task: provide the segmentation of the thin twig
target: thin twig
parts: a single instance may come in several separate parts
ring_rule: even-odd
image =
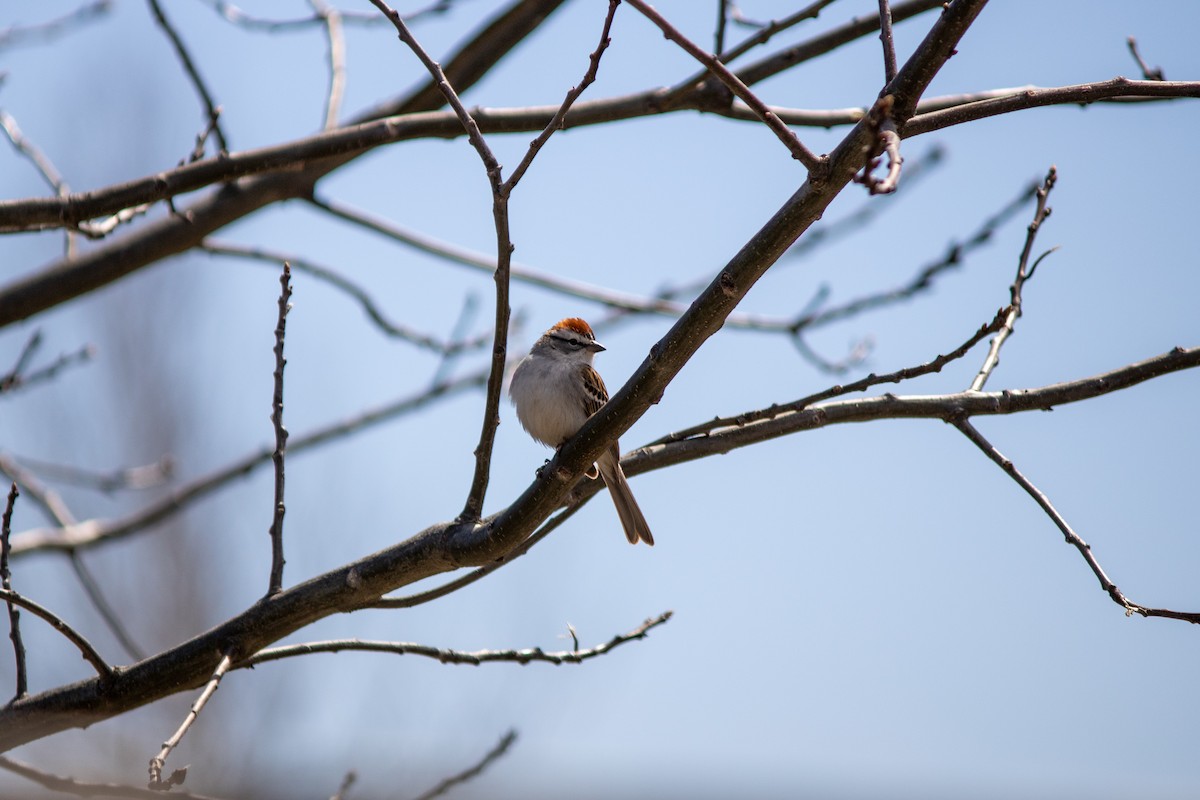
[[[641,0],[626,0],[629,4],[645,16],[662,31],[666,38],[676,43],[690,55],[701,63],[760,118],[788,149],[791,154],[811,173],[820,170],[825,164],[824,160],[809,150],[799,139],[749,88],[739,77],[734,74],[716,57],[708,53],[685,36],[651,6]]]
[[[274,433],[275,444],[272,456],[274,472],[274,496],[272,521],[269,532],[272,549],[271,568],[267,596],[272,596],[281,591],[285,561],[283,550],[283,523],[286,510],[285,503],[285,457],[288,433],[283,424],[284,369],[286,364],[284,345],[286,330],[286,317],[291,308],[290,299],[292,293],[290,264],[284,262],[280,278],[281,289],[278,301],[277,325],[275,329],[273,387],[271,420]]]
[[[844,385],[840,384],[785,404],[773,405],[765,409],[741,413],[735,416],[719,417],[707,422],[677,431],[652,442],[648,446],[671,443],[708,435],[715,430],[722,428],[739,427],[762,420],[773,419],[783,414],[800,411],[820,402],[848,394],[860,392],[877,385],[901,382],[941,371],[946,365],[965,356],[980,341],[999,330],[1007,316],[1008,308],[999,310],[990,322],[982,326],[957,348],[926,363],[879,375],[873,373],[859,380]]]
[[[609,0],[609,7],[603,25],[598,46],[589,56],[589,64],[581,81],[569,90],[563,102],[547,126],[530,144],[521,161],[501,188],[502,193],[506,197],[510,194],[527,170],[538,153],[555,131],[561,129],[565,116],[578,98],[594,81],[597,75],[601,58],[611,41],[609,36],[616,10],[621,0]]]
[[[71,191],[65,180],[46,155],[24,135],[16,121],[8,112],[0,109],[0,125],[16,150],[30,162],[58,197],[65,198],[69,196]],[[71,229],[67,228],[65,232],[65,258],[70,259],[75,256],[75,238]]]
[[[85,345],[74,351],[61,354],[51,363],[30,372],[23,374],[15,370],[0,377],[0,393],[23,389],[36,384],[54,379],[61,371],[70,366],[87,362],[95,355],[95,348],[90,345]]]
[[[420,138],[454,138],[463,134],[457,116],[448,112],[430,112],[349,125],[280,144],[207,159],[174,169],[146,175],[121,184],[64,197],[0,200],[0,233],[56,229],[119,212],[140,204],[154,202],[234,179],[317,162],[331,156],[350,157],[383,145]],[[998,98],[991,91],[959,96],[967,99],[976,95],[990,98],[920,114],[907,121],[901,134],[906,138],[994,115],[1053,105],[1086,105],[1099,102],[1142,102],[1200,96],[1200,82],[1135,81],[1120,79],[1062,87],[1007,90]],[[568,128],[704,108],[706,112],[734,118],[758,118],[740,106],[717,108],[711,101],[711,93],[687,85],[684,101],[671,104],[660,89],[640,94],[578,103],[563,123]],[[557,109],[558,105],[515,109],[477,109],[475,115],[480,128],[486,132],[541,131]],[[805,113],[810,119],[789,120],[793,123],[824,127],[855,124],[865,116],[862,108]],[[12,321],[7,313],[0,316],[0,325]]]
[[[165,791],[183,783],[186,777],[187,767],[175,770],[165,781],[162,777],[162,771],[166,760],[193,724],[208,701],[219,687],[220,681],[229,670],[232,664],[232,655],[227,652],[221,658],[200,695],[191,707],[182,724],[170,738],[164,742],[158,754],[150,760],[148,788]]]
[[[164,796],[162,792],[134,786],[110,783],[100,783],[80,781],[74,778],[51,774],[5,756],[0,756],[0,767],[55,792],[83,797],[103,797],[136,798],[143,800],[161,800]],[[175,789],[168,796],[174,800],[218,800],[211,797]]]
[[[725,49],[725,37],[729,14],[729,10],[730,0],[718,0],[717,7],[718,14],[716,28],[714,34],[714,44],[713,53],[719,55],[724,53]]]
[[[349,770],[345,775],[336,792],[331,796],[330,800],[346,800],[348,791],[357,780],[357,773],[353,770]]]
[[[204,106],[206,114],[218,143],[220,153],[227,153],[229,149],[226,138],[218,120],[219,110],[187,49],[179,35],[165,15],[158,0],[147,0],[157,23],[167,36]]]
[[[35,474],[7,454],[0,453],[0,472],[6,475],[17,485],[60,526],[65,528],[76,524],[77,520],[58,493],[44,484]],[[77,551],[68,551],[72,567],[91,603],[124,649],[134,660],[142,660],[145,655],[121,620],[120,616],[108,601],[102,589]]]
[[[817,0],[808,6],[780,20],[771,20],[764,25],[760,25],[755,33],[728,51],[718,50],[722,62],[727,64],[757,46],[765,43],[777,34],[792,27],[806,20],[816,18],[825,7],[831,4],[836,0]],[[746,20],[735,14],[733,21],[745,24]]]
[[[432,800],[445,794],[452,788],[478,776],[493,763],[505,755],[517,737],[516,730],[509,730],[493,748],[475,765],[455,775],[445,779],[432,789],[419,796],[414,800]]]
[[[458,519],[468,522],[478,520],[481,514],[490,476],[490,465],[496,430],[499,424],[499,406],[504,373],[510,317],[509,294],[511,255],[514,248],[509,230],[508,197],[512,187],[502,180],[501,167],[485,140],[477,123],[462,103],[439,64],[433,60],[415,39],[398,13],[381,0],[371,0],[392,22],[400,38],[425,66],[466,131],[470,142],[483,162],[493,194],[493,216],[496,233],[497,255],[494,283],[496,287],[494,333],[491,367],[486,390],[485,405],[479,441],[475,449],[475,467],[470,488]]]
[[[1028,494],[1033,498],[1064,536],[1067,543],[1076,548],[1110,598],[1124,609],[1127,615],[1138,614],[1144,617],[1163,617],[1200,624],[1200,612],[1182,612],[1144,607],[1130,601],[1108,577],[1093,554],[1091,547],[1077,534],[1053,505],[1045,494],[1036,487],[1025,475],[1020,472],[1012,461],[1001,454],[963,415],[949,421],[985,454],[988,458],[999,466]]]
[[[1127,39],[1127,44],[1131,54],[1137,63],[1145,80],[1158,81],[1162,81],[1166,80],[1165,75],[1161,67],[1150,68],[1146,61],[1141,56],[1135,37],[1129,36]]]
[[[1014,330],[1016,319],[1021,316],[1022,302],[1022,291],[1025,283],[1032,275],[1032,270],[1029,266],[1029,259],[1036,236],[1042,224],[1052,211],[1046,204],[1047,199],[1056,182],[1057,176],[1056,168],[1052,165],[1042,185],[1036,192],[1036,207],[1034,217],[1027,230],[1026,240],[1019,259],[1016,277],[1010,288],[1010,304],[1004,324],[996,334],[990,345],[989,351],[979,371],[970,385],[969,391],[982,391],[988,379],[998,364],[1000,350]]]
[[[319,653],[360,652],[388,653],[398,655],[419,655],[447,664],[478,666],[485,663],[506,662],[524,665],[534,662],[543,662],[557,665],[578,664],[606,654],[628,642],[644,639],[650,630],[669,621],[674,612],[668,611],[644,622],[626,633],[616,635],[607,642],[582,650],[546,652],[539,647],[525,649],[465,651],[438,648],[414,643],[349,639],[309,642],[264,649],[237,664],[236,669],[255,667],[267,662]]]
[[[416,346],[444,356],[481,348],[492,341],[491,332],[469,339],[443,341],[410,328],[389,318],[365,289],[332,269],[291,253],[266,248],[204,239],[197,248],[212,255],[249,259],[276,267],[286,261],[294,272],[302,272],[329,284],[345,293],[358,303],[371,321],[386,336],[406,341]],[[320,208],[321,201],[313,201]]]
[[[897,63],[892,28],[892,18],[889,0],[878,0],[880,24],[880,39],[882,43],[883,51],[885,79],[884,85],[890,84],[897,74]]]
[[[9,589],[1,589],[0,596],[10,603],[25,609],[47,622],[79,649],[84,659],[89,662],[102,680],[107,681],[113,676],[114,670],[100,655],[90,642],[59,617],[41,605]]]
[[[8,563],[10,547],[11,520],[19,490],[17,484],[14,480],[10,487],[3,515],[0,519],[0,588],[6,591],[11,591],[11,575]],[[28,691],[26,656],[19,625],[19,612],[11,600],[7,604],[10,628],[10,638],[13,645],[15,662],[16,684],[14,699],[18,699],[27,695]]]
[[[327,130],[337,127],[345,86],[345,44],[341,11],[322,0],[309,0],[309,4],[323,21],[329,48],[329,62],[330,84],[326,99],[326,104],[323,127]]]

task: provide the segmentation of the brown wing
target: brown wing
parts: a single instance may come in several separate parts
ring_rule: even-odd
[[[593,367],[585,364],[580,367],[581,377],[581,382],[584,392],[584,403],[589,417],[597,412],[608,400],[609,396],[603,380]]]

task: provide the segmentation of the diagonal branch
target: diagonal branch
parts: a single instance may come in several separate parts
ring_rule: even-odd
[[[67,552],[73,569],[91,603],[129,656],[136,660],[144,659],[145,653],[136,643],[116,611],[108,601],[99,583],[94,577],[78,551],[72,550]],[[65,528],[76,524],[76,519],[59,494],[45,485],[29,470],[6,454],[0,452],[0,472],[6,475],[14,482],[14,486],[19,486],[61,527]],[[8,546],[6,530],[4,548],[6,561]],[[4,588],[12,588],[6,584]]]
[[[417,797],[416,800],[432,800],[445,794],[451,789],[476,777],[499,759],[505,755],[517,738],[516,730],[509,730],[500,740],[481,760],[471,767],[445,779],[430,790]]]
[[[1065,536],[1066,542],[1076,548],[1100,583],[1101,587],[1113,601],[1124,608],[1127,615],[1136,613],[1144,617],[1162,617],[1200,624],[1200,612],[1179,612],[1166,609],[1150,608],[1131,602],[1109,578],[1093,554],[1092,549],[1072,528],[1044,494],[1003,455],[964,417],[958,417],[949,421],[990,459],[1004,470],[1025,492],[1031,496]]]
[[[1016,277],[1010,288],[1010,304],[1003,324],[991,342],[989,351],[979,371],[970,385],[970,391],[981,391],[994,369],[999,363],[999,352],[1006,340],[1013,333],[1016,319],[1021,316],[1022,302],[1022,291],[1025,283],[1033,274],[1036,263],[1030,268],[1029,260],[1035,238],[1042,224],[1050,213],[1050,209],[1045,203],[1056,182],[1057,176],[1056,169],[1052,165],[1043,183],[1036,192],[1036,206],[1034,218],[1028,227],[1025,243],[1019,258]]]
[[[338,147],[319,149],[306,155],[275,150],[276,164],[272,169],[287,167],[284,171],[219,189],[168,218],[152,222],[103,247],[84,253],[72,261],[59,261],[0,289],[0,328],[112,282],[157,261],[191,249],[210,233],[280,200],[310,196],[317,181],[371,148],[345,147],[345,129],[319,135],[341,143]],[[0,201],[0,231],[62,226],[145,203],[142,194],[158,200],[184,192],[172,179],[176,174],[198,168],[224,173],[214,181],[206,180],[191,184],[193,189],[239,176],[222,165],[222,158],[213,158],[115,188],[115,192],[82,193],[61,204],[58,200]],[[515,0],[463,44],[444,70],[461,90],[476,83],[549,17],[565,0]],[[436,109],[444,102],[438,89],[429,82],[411,94],[360,115],[351,122],[351,141],[362,135],[360,124],[381,117]],[[386,133],[392,121],[366,127],[374,136]],[[461,128],[454,116],[447,117],[448,135]],[[297,172],[295,166],[302,163],[306,166]]]
[[[98,674],[101,681],[108,683],[118,674],[100,655],[89,641],[54,613],[32,600],[23,596],[8,588],[0,589],[0,596],[11,606],[18,606],[27,610],[47,622],[79,649],[84,659],[89,662]]]
[[[161,750],[150,760],[148,789],[167,791],[177,785],[182,784],[186,776],[187,768],[176,770],[164,781],[162,777],[162,771],[166,760],[196,720],[208,701],[217,690],[222,679],[229,670],[233,661],[231,653],[226,652],[222,656],[203,690],[191,707],[183,722],[173,735],[163,743]]]
[[[199,245],[199,249],[212,255],[250,259],[275,266],[286,261],[294,272],[302,272],[327,283],[348,295],[361,306],[362,310],[376,327],[388,337],[402,340],[442,356],[454,355],[466,350],[478,349],[492,340],[490,335],[444,341],[423,333],[390,319],[366,289],[330,268],[294,254],[260,247],[206,239]]]
[[[158,0],[147,0],[157,23],[167,36],[204,107],[207,120],[217,141],[220,153],[229,152],[228,144],[219,122],[219,110],[186,47],[178,33],[166,16]]]
[[[662,31],[667,39],[676,43],[686,52],[701,63],[736,96],[744,102],[766,125],[788,149],[794,159],[798,160],[810,173],[819,172],[824,166],[823,160],[807,148],[793,131],[786,126],[749,88],[743,81],[723,64],[718,57],[712,55],[686,37],[651,6],[641,0],[626,0],[629,4],[645,16]]]

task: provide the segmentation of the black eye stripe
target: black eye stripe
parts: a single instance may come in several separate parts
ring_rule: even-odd
[[[551,337],[578,348],[585,346],[585,343],[575,338],[562,335],[555,333],[557,334],[551,334]]]

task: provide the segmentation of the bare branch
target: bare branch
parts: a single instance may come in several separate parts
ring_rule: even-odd
[[[724,51],[721,47],[716,48],[723,63],[729,63],[755,47],[764,44],[777,34],[809,19],[815,19],[823,9],[836,0],[817,0],[808,6],[778,21],[772,20],[764,25],[756,26],[760,29],[755,33],[728,51]],[[740,24],[746,24],[746,20],[736,13],[731,19]]]
[[[525,665],[535,661],[554,664],[580,664],[609,652],[627,642],[644,639],[650,630],[669,621],[674,612],[668,611],[646,621],[624,634],[618,634],[607,642],[582,650],[547,652],[538,647],[518,650],[485,650],[469,652],[437,648],[425,645],[403,642],[348,639],[310,642],[265,649],[236,664],[235,669],[254,667],[267,662],[319,653],[336,653],[349,651],[385,653],[397,655],[419,655],[447,664],[478,666],[485,663],[505,662]]]
[[[92,665],[102,681],[107,682],[112,680],[116,674],[113,669],[97,652],[90,642],[55,614],[34,601],[27,598],[8,588],[0,589],[0,596],[11,605],[15,605],[25,609],[47,622],[79,649],[84,659]]]
[[[820,402],[848,394],[864,391],[874,386],[890,383],[897,383],[930,374],[937,373],[948,364],[963,357],[979,342],[1000,329],[1006,318],[1008,309],[1000,309],[992,321],[982,326],[957,348],[928,362],[881,375],[871,374],[857,381],[843,385],[839,384],[825,390],[786,404],[773,405],[766,409],[742,413],[734,416],[717,418],[673,433],[651,442],[649,446],[681,441],[705,435],[722,428],[739,427],[762,420],[774,419],[782,414],[800,411]]]
[[[445,548],[463,528],[453,522],[430,527],[406,541],[289,588],[184,643],[115,673],[104,704],[93,702],[101,686],[94,680],[50,690],[0,709],[0,748],[8,748],[60,730],[91,724],[190,687],[201,685],[210,669],[212,653],[231,646],[251,654],[325,616],[363,608],[388,591],[457,568],[470,560],[485,564],[489,559]],[[949,421],[962,415],[1008,414],[1045,409],[1111,393],[1171,372],[1200,366],[1200,347],[1177,350],[1094,377],[1029,390],[900,397],[889,394],[872,398],[836,401],[742,426],[728,428],[697,438],[647,448],[626,456],[623,463],[634,475],[796,432],[830,425],[886,418],[924,418]],[[482,525],[507,534],[499,525],[541,503],[557,503],[563,495],[540,496],[546,478],[541,478],[505,511]],[[597,491],[585,484],[578,487],[582,493]],[[22,726],[9,724],[20,715]]]
[[[501,739],[495,747],[491,750],[474,766],[444,780],[429,791],[419,796],[415,800],[432,800],[445,794],[451,789],[479,775],[493,763],[505,755],[517,737],[516,730],[510,730]]]
[[[8,563],[10,547],[11,520],[19,490],[15,480],[10,487],[3,515],[0,519],[0,588],[6,591],[11,591],[11,575]],[[19,625],[19,613],[13,602],[7,602],[10,630],[10,638],[13,644],[15,663],[16,685],[14,697],[18,699],[27,695],[28,689],[26,656]]]
[[[157,755],[150,760],[148,789],[165,791],[183,783],[186,777],[187,767],[176,770],[164,781],[162,777],[162,771],[166,760],[198,717],[201,711],[218,688],[221,680],[230,668],[233,660],[231,654],[227,652],[221,658],[200,695],[191,707],[183,722],[173,735],[165,742]]]
[[[1086,105],[1104,100],[1131,99],[1200,97],[1200,82],[1136,81],[1121,77],[1106,81],[1051,88],[1029,87],[1007,96],[977,101],[947,109],[915,115],[900,130],[902,137],[906,138],[997,115],[1052,105]]]
[[[322,0],[308,0],[316,15],[323,21],[329,48],[330,87],[327,96],[323,127],[327,130],[337,127],[345,85],[345,44],[342,25],[342,12]]]
[[[454,339],[443,341],[409,328],[388,318],[377,303],[365,289],[329,268],[294,254],[264,248],[206,239],[199,245],[199,249],[211,255],[244,258],[276,266],[286,261],[294,272],[302,272],[327,283],[344,292],[357,302],[374,325],[388,337],[403,340],[422,348],[444,356],[481,348],[493,339],[490,333],[470,338]]]
[[[335,794],[331,796],[330,800],[346,800],[347,795],[350,788],[357,781],[357,773],[351,769],[345,775]]]
[[[719,55],[725,51],[725,33],[728,20],[730,0],[718,0],[717,6],[718,10],[717,25],[714,35],[714,42],[713,53]]]
[[[11,392],[54,379],[61,371],[73,365],[89,361],[95,354],[95,349],[90,345],[84,345],[75,351],[61,354],[51,363],[32,371],[23,374],[21,370],[24,365],[20,363],[7,374],[0,376],[0,393]]]
[[[756,114],[788,149],[794,159],[798,160],[810,173],[822,171],[824,164],[823,159],[810,151],[799,139],[749,88],[746,83],[724,66],[718,58],[708,53],[682,34],[651,6],[641,0],[626,0],[629,4],[645,16],[662,31],[665,37],[674,42],[703,65]]]
[[[242,177],[266,173],[334,157],[352,157],[383,145],[419,138],[452,138],[463,135],[458,116],[447,112],[431,112],[351,125],[277,145],[234,153],[222,158],[210,158],[91,192],[75,193],[65,197],[0,200],[0,233],[78,226],[80,222]],[[1024,87],[930,99],[899,133],[906,138],[989,116],[1048,105],[1078,105],[1117,100],[1162,100],[1200,97],[1200,82],[1132,81],[1120,78],[1105,82],[1052,88]],[[562,123],[567,128],[703,108],[707,112],[739,119],[759,119],[743,107],[714,108],[705,93],[691,87],[689,100],[667,103],[667,97],[657,90],[632,96],[576,103]],[[480,129],[487,134],[542,131],[561,106],[544,106],[518,109],[477,109],[473,112]],[[827,127],[858,123],[866,114],[863,108],[830,111],[772,110],[790,123]],[[15,286],[0,291],[0,326],[41,310],[10,318],[6,309]],[[196,241],[221,226],[216,225],[195,235]],[[191,211],[194,226],[203,222],[198,211]],[[307,197],[308,185],[303,193],[295,190],[288,196]]]
[[[229,149],[226,138],[219,123],[219,110],[186,47],[179,35],[165,15],[158,0],[147,0],[157,23],[167,36],[204,107],[207,119],[216,138],[220,153],[227,153]]]
[[[1129,36],[1127,39],[1127,44],[1131,54],[1135,60],[1139,67],[1145,80],[1152,81],[1165,81],[1165,76],[1163,70],[1159,67],[1150,68],[1140,54],[1135,37]]]
[[[597,75],[601,57],[611,42],[610,33],[613,20],[620,0],[609,0],[609,8],[604,21],[598,47],[590,54],[588,67],[580,82],[569,90],[562,104],[544,130],[531,142],[525,155],[503,186],[502,191],[505,196],[511,193],[538,153],[555,131],[561,129],[565,116],[578,98],[594,81]]]
[[[1200,612],[1179,612],[1166,609],[1150,608],[1131,602],[1108,577],[1093,554],[1092,549],[1072,528],[1044,494],[985,438],[964,416],[948,420],[990,459],[1004,470],[1024,491],[1031,496],[1065,536],[1066,542],[1076,548],[1100,583],[1101,587],[1113,601],[1124,608],[1127,615],[1138,614],[1144,617],[1162,617],[1200,624]]]
[[[290,299],[292,293],[290,265],[285,261],[280,278],[281,289],[278,301],[278,312],[274,346],[275,366],[273,374],[273,389],[271,418],[275,442],[272,458],[274,473],[274,496],[272,522],[269,530],[272,552],[268,597],[281,591],[285,561],[283,551],[283,523],[286,510],[284,498],[285,484],[285,456],[288,433],[283,424],[283,380],[286,361],[284,354],[284,343],[286,331],[286,317],[291,308]]]
[[[1037,202],[1033,221],[1028,226],[1025,244],[1020,255],[1016,277],[1010,288],[1010,305],[1003,325],[996,334],[990,345],[989,351],[979,371],[970,385],[970,391],[981,391],[993,371],[999,362],[999,352],[1006,340],[1014,331],[1015,320],[1021,315],[1022,299],[1022,291],[1025,283],[1032,275],[1033,270],[1029,266],[1029,259],[1034,241],[1041,226],[1050,213],[1050,209],[1045,203],[1056,182],[1057,176],[1056,169],[1052,165],[1043,183],[1036,193]]]
[[[52,791],[83,797],[106,797],[135,798],[139,800],[162,800],[163,792],[139,787],[119,784],[86,782],[73,778],[50,774],[4,756],[0,756],[0,767]],[[181,800],[218,800],[218,799],[177,789],[173,789],[169,797]]]
[[[145,653],[137,644],[106,597],[99,583],[93,576],[79,553],[73,550],[68,552],[72,567],[91,603],[129,656],[137,660],[144,658]],[[0,453],[0,471],[18,485],[60,526],[65,528],[76,524],[76,519],[59,494],[43,484],[37,476],[6,454]]]
[[[885,79],[884,82],[885,86],[895,78],[897,70],[896,54],[892,31],[892,18],[889,0],[878,0],[880,24],[880,38],[883,49]]]

